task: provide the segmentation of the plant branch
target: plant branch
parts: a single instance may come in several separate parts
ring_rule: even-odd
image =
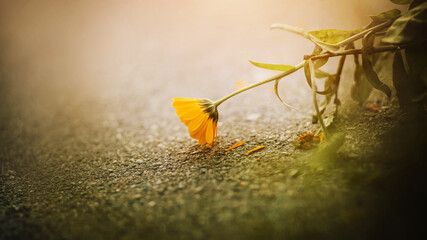
[[[361,54],[363,50],[359,49],[349,49],[351,50],[347,50],[337,53],[329,53],[317,55],[304,55],[304,60],[306,60],[310,59],[315,60],[325,58],[335,57],[339,56],[348,55],[352,55]],[[376,53],[377,52],[396,51],[401,49],[405,47],[406,46],[380,46],[378,47],[372,48],[368,50],[367,51],[368,54]]]
[[[329,137],[329,134],[324,123],[323,119],[322,114],[319,109],[319,107],[317,101],[317,88],[316,86],[314,73],[315,71],[314,65],[312,60],[310,59],[308,62],[310,70],[312,82],[311,87],[312,87],[313,101],[313,102],[318,120],[321,126],[322,130],[326,137]]]
[[[365,35],[366,34],[370,32],[376,32],[391,25],[392,23],[392,21],[388,21],[381,24],[377,25],[373,27],[360,32],[342,41],[335,44],[333,45],[342,46],[353,42],[356,40],[363,38]]]
[[[304,61],[294,66],[296,67],[288,71],[283,72],[277,75],[272,77],[253,84],[246,87],[238,90],[214,102],[214,105],[217,106],[228,99],[238,94],[253,88],[272,81],[278,80],[282,78],[295,72],[303,67],[305,61]]]
[[[338,65],[337,71],[335,75],[336,75],[335,84],[336,84],[335,93],[335,103],[336,109],[335,113],[337,114],[339,105],[338,92],[342,72],[346,57],[346,55],[342,55],[340,59]]]

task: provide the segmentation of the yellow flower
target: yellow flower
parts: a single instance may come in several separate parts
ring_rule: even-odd
[[[200,145],[205,145],[206,143],[209,148],[217,141],[217,129],[218,113],[217,108],[211,100],[205,99],[200,100],[196,98],[172,98],[173,106],[176,110],[176,112],[182,122],[188,127],[189,133],[191,137],[197,140]]]

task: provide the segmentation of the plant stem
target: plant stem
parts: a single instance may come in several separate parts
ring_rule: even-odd
[[[283,72],[277,75],[272,77],[253,84],[246,87],[238,90],[218,100],[213,103],[216,107],[228,99],[238,94],[258,86],[262,85],[266,83],[280,79],[286,76],[295,72],[303,67],[305,61],[304,61],[294,66],[296,67],[288,71]]]
[[[304,60],[306,60],[310,59],[315,60],[325,58],[341,56],[346,55],[352,55],[361,54],[361,49],[353,49],[349,50],[346,50],[342,52],[338,53],[329,53],[318,55],[306,55],[304,56]],[[378,47],[372,48],[366,51],[369,54],[378,52],[393,51],[399,50],[405,47],[403,46],[382,46]]]
[[[377,25],[373,27],[362,31],[344,40],[332,45],[341,46],[342,46],[364,37],[367,33],[372,32],[376,32],[382,29],[391,25],[392,23],[392,21],[388,21],[381,24]]]
[[[313,102],[318,120],[321,126],[322,130],[325,135],[325,137],[329,137],[329,134],[326,128],[325,124],[323,120],[322,114],[319,109],[319,107],[317,101],[317,89],[315,81],[315,71],[313,62],[310,58],[309,62],[310,74],[311,72],[312,85],[311,83],[313,98]]]
[[[334,100],[336,108],[335,113],[336,115],[338,112],[339,102],[338,95],[338,91],[341,78],[341,76],[342,72],[346,57],[346,55],[342,55],[340,59],[338,65],[337,71],[335,75],[336,75],[335,84],[336,84],[335,95],[335,100]],[[326,109],[326,106],[325,107]]]

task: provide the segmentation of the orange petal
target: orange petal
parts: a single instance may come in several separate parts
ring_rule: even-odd
[[[198,137],[199,141],[197,142],[201,145],[205,145],[206,143],[206,138],[205,136],[206,132],[206,128],[207,124],[205,124],[205,127],[204,125],[202,132],[201,130],[201,134]]]
[[[182,112],[187,111],[194,108],[200,108],[198,104],[196,103],[188,103],[190,104],[178,105],[173,106],[175,105],[172,106],[178,111]]]
[[[206,115],[208,114],[199,114],[199,116],[194,119],[189,123],[188,128],[190,132],[192,132],[198,129],[204,121],[207,116]]]
[[[367,109],[372,111],[373,112],[377,112],[381,111],[377,108],[372,106],[368,106],[370,107],[367,107]]]
[[[210,118],[207,124],[206,137],[206,142],[210,145],[212,145],[213,140],[214,136],[213,124],[213,120],[211,119]]]
[[[194,109],[199,109],[200,107],[200,105],[196,103],[189,103],[187,104],[177,105],[173,105],[173,106],[177,111],[182,112],[189,111],[187,110]]]
[[[193,101],[197,101],[200,99],[194,98],[172,98],[171,100],[175,102],[184,102]]]
[[[198,108],[201,106],[196,102],[175,102],[171,105],[176,109],[179,110],[183,110],[189,108]]]
[[[215,140],[214,142],[216,145],[217,141],[217,123],[215,120],[214,125],[214,140]]]
[[[177,114],[180,118],[180,119],[185,121],[188,120],[192,120],[198,117],[202,114],[205,113],[199,108],[200,109],[194,108],[193,108],[190,110],[182,112],[178,112],[178,110],[177,109]]]
[[[192,100],[194,101],[174,101],[172,104],[173,107],[177,109],[180,108],[191,105],[198,105],[198,101],[196,101]]]
[[[199,127],[199,128],[193,131],[190,131],[190,128],[189,130],[190,136],[198,140],[203,137],[204,139],[206,130],[206,124],[208,120],[207,116],[206,119],[205,117],[202,123]]]
[[[239,142],[230,147],[225,150],[228,151],[238,147],[244,144],[244,142]]]
[[[245,155],[247,155],[251,154],[251,153],[259,150],[265,148],[265,146],[259,146],[255,148],[248,151]]]
[[[202,124],[198,131],[195,135],[195,138],[199,140],[198,142],[201,146],[202,145],[206,144],[206,134],[207,124],[209,120],[206,117],[206,120],[203,125]]]

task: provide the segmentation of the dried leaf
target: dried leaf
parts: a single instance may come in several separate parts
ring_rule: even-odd
[[[309,64],[309,60],[306,60],[304,64],[304,71],[306,79],[307,82],[310,87],[312,86],[311,72],[310,69]]]
[[[309,132],[303,135],[300,135],[296,141],[295,143],[294,141],[295,146],[299,148],[306,149],[306,150],[319,145],[319,144],[323,142],[324,134],[324,133],[319,134],[319,135]]]

